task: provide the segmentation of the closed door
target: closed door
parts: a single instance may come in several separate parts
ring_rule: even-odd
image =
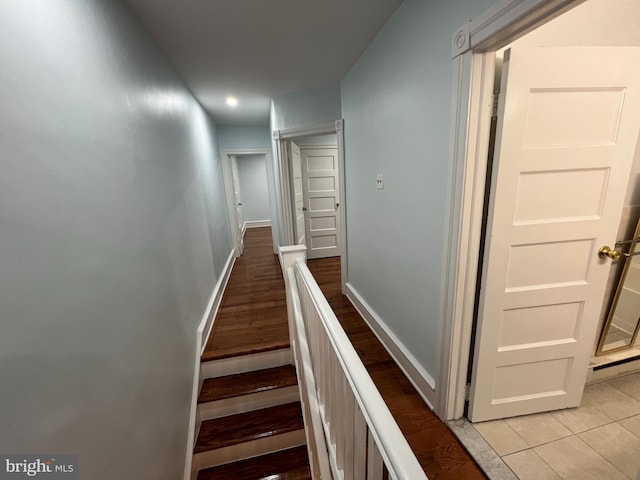
[[[340,228],[339,213],[340,205],[338,181],[338,157],[336,148],[302,148],[301,154],[303,194],[306,211],[305,219],[307,255],[309,259],[332,257],[341,255],[340,240]]]
[[[580,403],[589,361],[594,351],[596,329],[612,259],[598,255],[601,246],[614,246],[640,126],[640,49],[625,47],[513,49],[505,54],[489,212],[469,410],[469,419],[479,421],[576,406]]]
[[[296,244],[303,245],[306,243],[305,211],[304,202],[303,185],[301,159],[300,147],[291,141],[291,156],[293,183],[295,226],[295,232]]]

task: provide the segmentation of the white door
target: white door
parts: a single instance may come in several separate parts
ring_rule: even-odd
[[[291,149],[291,155],[293,182],[294,206],[295,224],[294,222],[296,244],[300,245],[304,245],[306,241],[305,228],[305,213],[303,187],[300,147],[294,143],[290,141]]]
[[[481,291],[469,412],[472,422],[576,406],[580,403],[589,361],[594,350],[597,322],[612,260],[598,256],[600,246],[614,246],[640,126],[640,49],[621,47],[513,49],[505,55]]]
[[[338,157],[336,148],[302,148],[301,153],[304,203],[306,208],[306,236],[307,258],[312,259],[338,256],[341,254],[340,247],[339,195],[338,174]]]
[[[242,206],[237,163],[237,159],[236,156],[230,156],[233,187],[234,195],[234,202],[236,222],[235,228],[236,230],[236,235],[240,249],[240,254],[242,255],[244,246],[243,239],[243,223],[244,225]]]

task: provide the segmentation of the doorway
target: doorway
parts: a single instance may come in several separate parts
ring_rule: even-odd
[[[338,257],[341,253],[341,220],[337,142],[337,135],[310,136],[296,138],[286,141],[292,175],[291,182],[294,237],[297,244],[304,244],[307,248],[307,259]]]
[[[453,100],[463,101],[464,97],[471,98],[467,114],[470,119],[469,130],[458,126],[458,133],[462,131],[464,138],[459,141],[465,145],[463,154],[458,157],[465,159],[459,172],[461,187],[463,191],[458,236],[461,242],[457,247],[459,256],[467,261],[467,266],[455,265],[449,306],[453,322],[448,330],[453,348],[448,350],[443,362],[442,384],[446,386],[440,393],[438,410],[443,418],[459,418],[463,413],[465,384],[469,368],[467,355],[470,349],[474,296],[478,269],[472,265],[479,259],[478,248],[481,242],[482,208],[484,204],[484,174],[490,134],[491,102],[486,101],[493,93],[495,56],[493,52],[516,39],[523,30],[533,30],[533,35],[541,35],[545,30],[556,34],[556,44],[570,45],[576,42],[562,17],[556,18],[561,24],[550,22],[543,28],[533,29],[549,20],[550,15],[555,16],[582,2],[536,2],[538,8],[532,8],[526,15],[518,17],[514,14],[512,21],[519,26],[506,33],[503,25],[484,37],[483,44],[473,45],[475,52],[468,51],[458,61],[458,75],[470,75],[470,92],[465,93],[464,87],[458,91],[459,97]],[[592,0],[573,10],[577,16],[586,15],[588,10],[605,6],[616,28],[609,37],[609,45],[624,45],[638,40],[621,38],[620,18],[630,18],[612,8],[611,2]],[[599,45],[607,39],[600,27],[597,33],[584,28],[585,24],[602,26],[605,16],[591,22],[581,22],[576,34],[583,38],[578,41]],[[512,345],[503,345],[502,350],[513,352],[519,349]],[[595,352],[595,337],[581,341],[591,342],[590,348]],[[636,8],[630,2],[620,2],[624,6]],[[561,390],[565,387],[561,381],[557,390]],[[522,45],[526,40],[523,36],[518,42]],[[556,6],[556,11],[550,8],[551,3]],[[516,380],[509,380],[509,385],[513,385]]]
[[[230,232],[230,240],[236,256],[242,255],[244,247],[243,238],[247,228],[271,226],[276,215],[275,197],[273,189],[274,180],[271,152],[265,149],[221,149],[221,162],[225,191],[225,196]],[[274,247],[274,253],[277,253],[277,234],[276,229],[272,227],[272,235]]]
[[[342,289],[348,281],[347,261],[346,202],[344,176],[344,155],[343,120],[303,128],[274,131],[278,170],[281,237],[283,246],[304,243],[307,247],[307,258],[340,257]]]

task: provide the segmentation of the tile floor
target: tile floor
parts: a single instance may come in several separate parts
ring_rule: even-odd
[[[640,373],[634,373],[586,386],[582,404],[579,408],[473,424],[475,428],[520,480],[588,480],[616,480],[635,479],[640,467]]]

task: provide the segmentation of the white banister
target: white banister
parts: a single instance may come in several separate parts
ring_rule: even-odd
[[[286,254],[293,255],[291,247],[285,247],[291,251],[281,253],[286,286],[291,339],[301,395],[313,479],[358,480],[382,480],[386,471],[391,480],[428,480],[425,474],[354,348],[305,263],[304,254],[287,263]]]

